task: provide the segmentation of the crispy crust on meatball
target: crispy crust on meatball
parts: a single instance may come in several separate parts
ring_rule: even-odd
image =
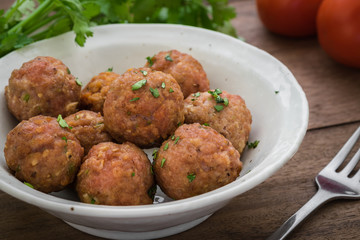
[[[145,147],[159,146],[163,140],[167,138],[176,128],[180,124],[184,121],[184,115],[183,96],[180,87],[176,81],[171,75],[158,71],[147,68],[141,68],[139,69],[131,69],[126,72],[119,78],[114,81],[111,85],[104,104],[104,117],[105,125],[108,131],[117,142],[129,141],[141,147]],[[136,89],[133,89],[133,85],[138,86]],[[144,84],[138,84],[140,80]]]
[[[194,196],[211,191],[227,184],[235,180],[238,176],[242,168],[242,164],[240,160],[240,155],[228,140],[212,128],[195,123],[196,124],[185,124],[179,127],[175,132],[174,136],[164,142],[159,150],[153,166],[154,171],[157,183],[165,194],[174,199],[182,199]]]
[[[91,111],[103,113],[103,105],[106,98],[106,95],[109,89],[110,84],[117,78],[121,75],[113,72],[101,72],[101,73],[93,77],[90,81],[84,88],[81,92],[80,101],[80,105],[82,109],[93,110]]]
[[[71,128],[70,131],[75,134],[81,145],[84,149],[84,153],[87,154],[91,147],[101,142],[108,142],[112,140],[111,136],[105,129],[103,116],[99,113],[87,110],[83,110],[69,116],[64,119]]]
[[[241,154],[248,140],[251,128],[252,118],[251,114],[244,101],[239,95],[230,94],[223,90],[220,95],[222,99],[227,98],[228,100],[228,105],[221,103],[217,103],[213,96],[209,92],[204,92],[193,94],[186,98],[184,102],[185,110],[185,123],[194,123],[207,124],[226,137]],[[220,105],[224,108],[218,112],[215,108],[216,105]]]
[[[182,53],[176,50],[171,50],[169,51],[162,51],[157,54],[151,58],[151,60],[146,63],[145,67],[150,67],[153,69],[167,73],[172,75],[177,81],[181,87],[185,98],[192,93],[200,91],[205,91],[209,90],[209,81],[203,68],[201,64],[194,58],[190,54]]]
[[[90,150],[83,163],[77,177],[76,189],[82,202],[95,204],[108,205],[134,205],[151,204],[153,201],[154,176],[151,172],[151,164],[145,153],[139,148],[133,144],[128,142],[123,144],[118,144],[110,142],[97,144]]]
[[[74,134],[61,127],[55,118],[46,116],[39,115],[28,120],[24,120],[17,125],[14,129],[9,132],[4,150],[6,162],[9,168],[15,172],[15,177],[22,181],[28,182],[37,190],[47,193],[61,190],[73,181],[80,166],[83,155],[83,149]]]
[[[77,108],[80,97],[81,86],[78,85],[75,78],[64,63],[59,60],[52,57],[42,57],[40,56],[23,64],[20,69],[14,69],[9,80],[9,85],[5,87],[5,95],[7,102],[8,108],[13,115],[20,121],[25,120],[37,115],[44,115],[56,117],[61,113],[64,117],[77,111]]]

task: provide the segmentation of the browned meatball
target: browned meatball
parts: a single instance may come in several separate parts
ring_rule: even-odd
[[[195,59],[190,55],[174,50],[170,51],[162,51],[157,54],[148,60],[145,66],[160,71],[171,74],[177,81],[181,87],[185,98],[192,93],[200,91],[205,91],[209,90],[209,81],[203,68],[201,64]]]
[[[226,137],[241,154],[246,144],[250,133],[252,120],[251,114],[244,101],[239,95],[229,94],[228,92],[217,89],[218,90],[210,91],[213,93],[204,92],[192,94],[184,100],[185,110],[185,123],[193,123],[197,122],[201,124],[207,124]],[[218,95],[218,100],[215,99]]]
[[[111,85],[104,104],[104,119],[106,128],[113,138],[120,142],[125,141],[129,141],[141,147],[150,147],[160,145],[162,141],[168,137],[184,119],[183,95],[179,86],[175,79],[170,75],[165,73],[147,68],[141,68],[139,69],[131,69],[126,72]]]
[[[151,164],[145,153],[139,148],[133,144],[128,142],[123,144],[118,144],[110,142],[97,144],[90,150],[83,163],[77,177],[76,189],[82,202],[95,204],[108,205],[134,205],[151,204],[153,200],[155,184],[153,175],[151,171]]]
[[[103,72],[93,77],[90,81],[81,92],[80,102],[81,108],[91,110],[95,112],[98,112],[103,113],[103,105],[110,85],[114,80],[120,76],[119,74],[112,72]]]
[[[15,172],[15,177],[22,181],[29,183],[37,190],[47,193],[61,190],[73,181],[80,166],[83,155],[83,149],[74,134],[61,127],[55,118],[46,116],[39,115],[28,120],[24,120],[17,125],[14,129],[9,132],[4,150],[6,161],[9,168]]]
[[[36,58],[23,64],[20,68],[13,71],[9,80],[9,85],[5,87],[5,95],[7,102],[8,108],[13,115],[19,120],[25,120],[37,115],[44,115],[56,117],[60,114],[67,116],[77,111],[81,88],[80,83],[70,72],[66,65],[62,62],[52,57],[36,57]]]
[[[107,142],[112,140],[111,136],[105,129],[103,117],[100,113],[96,113],[92,111],[86,110],[82,110],[65,118],[65,120],[71,128],[70,131],[75,134],[81,145],[84,149],[84,153],[87,154],[91,147],[101,142]]]
[[[196,124],[185,124],[179,127],[175,132],[174,136],[164,142],[158,152],[154,165],[154,171],[157,183],[165,194],[174,199],[182,199],[194,196],[211,191],[227,184],[235,180],[238,176],[242,168],[242,164],[240,161],[240,155],[238,152],[227,139],[212,128],[195,123]]]

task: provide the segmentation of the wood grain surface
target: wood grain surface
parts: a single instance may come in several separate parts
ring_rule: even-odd
[[[251,240],[264,239],[272,233],[307,201],[316,191],[314,177],[331,159],[360,124],[360,70],[346,67],[337,63],[328,57],[318,44],[316,36],[299,39],[289,38],[276,35],[269,32],[263,27],[258,17],[254,0],[229,1],[237,10],[237,17],[233,22],[239,35],[244,38],[247,42],[268,52],[285,64],[292,72],[306,93],[310,109],[310,114],[308,130],[300,148],[293,158],[275,174],[257,187],[235,198],[225,207],[214,214],[203,223],[185,232],[165,238],[170,240],[185,239],[236,239]],[[0,191],[0,239],[22,240],[39,239],[83,239],[90,240],[99,238],[80,232],[40,209],[16,199]],[[360,201],[352,200],[337,200],[324,206],[309,218],[286,239],[300,239],[315,240],[360,239]],[[12,1],[6,0],[0,0],[0,9],[6,9]]]

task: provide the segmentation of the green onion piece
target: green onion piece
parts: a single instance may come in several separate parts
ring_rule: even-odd
[[[68,128],[71,129],[71,128],[64,119],[63,119],[61,114],[59,114],[57,120],[58,124],[59,122],[60,127],[64,128]]]
[[[209,123],[205,123],[202,125],[206,126],[209,126]]]
[[[75,78],[76,84],[80,86],[82,86],[82,82],[77,78]]]
[[[194,173],[190,173],[192,174],[188,174],[187,177],[189,181],[190,182],[191,182],[196,178],[196,174]]]
[[[135,176],[135,172],[132,172],[131,175],[133,178]]]
[[[65,136],[61,138],[64,140],[67,144],[67,138]]]
[[[132,99],[131,98],[130,102],[136,101],[140,99],[140,97],[136,97]]]
[[[148,72],[144,70],[140,70],[143,75],[143,76],[147,76]]]
[[[169,90],[169,93],[175,92],[174,91],[171,87]]]
[[[196,92],[198,93],[194,93],[193,96],[195,97],[199,97],[200,96],[200,92]]]
[[[171,140],[174,140],[175,139],[175,135],[172,135],[171,138]]]
[[[70,74],[71,74],[71,72],[69,68],[67,68],[67,73]]]
[[[176,138],[174,144],[177,144],[180,138],[179,136],[177,137]]]
[[[24,182],[25,185],[29,187],[34,189],[34,186],[31,184],[27,182]]]
[[[167,54],[165,57],[165,60],[168,61],[173,62],[173,60],[170,55],[171,54]]]
[[[166,160],[164,157],[161,162],[161,167],[160,165],[161,169],[163,167]]]
[[[93,198],[91,198],[91,204],[95,204],[96,202],[97,201]]]
[[[152,154],[153,158],[154,161],[157,157],[158,151],[158,150],[155,149]]]
[[[31,96],[27,93],[26,93],[23,98],[24,101],[27,102],[29,101],[30,97]]]
[[[275,94],[278,94],[280,92],[277,90],[276,89]]]
[[[224,105],[227,106],[228,106],[229,102],[228,98],[224,98],[223,101],[224,99]]]
[[[166,151],[168,149],[169,145],[169,143],[167,142],[164,147],[163,150]]]
[[[161,86],[164,90],[165,86],[165,82],[162,82]]]
[[[155,98],[158,98],[160,95],[156,87],[155,89],[154,89],[150,87],[149,89],[152,94]]]
[[[107,72],[112,72],[113,71],[113,67],[111,67],[107,69]]]
[[[217,112],[221,112],[219,111],[223,110],[224,107],[221,105],[215,105],[214,107]]]
[[[136,90],[140,89],[141,87],[145,85],[147,81],[146,79],[143,79],[139,81],[132,85],[132,89],[133,91]]]

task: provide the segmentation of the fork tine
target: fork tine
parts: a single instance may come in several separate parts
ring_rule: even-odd
[[[360,158],[360,147],[355,154],[346,166],[341,172],[342,173],[346,174],[348,176],[355,167],[357,164]]]
[[[357,128],[357,129],[345,144],[342,148],[336,155],[329,163],[326,167],[329,167],[335,170],[340,166],[345,159],[347,155],[348,155],[352,148],[355,144],[360,135],[360,127]]]

